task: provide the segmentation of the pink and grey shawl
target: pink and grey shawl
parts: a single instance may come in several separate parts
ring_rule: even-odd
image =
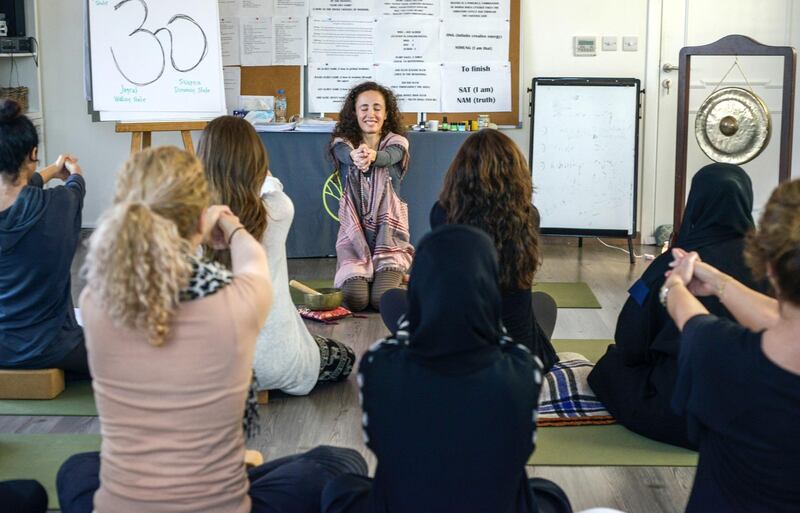
[[[334,287],[341,287],[348,279],[360,277],[372,282],[375,272],[389,270],[407,272],[410,266],[414,249],[410,242],[409,226],[407,205],[399,198],[392,187],[388,168],[373,168],[369,179],[353,165],[348,169],[339,169],[343,173],[347,173],[346,189],[343,193],[339,208],[340,226],[336,242],[337,266],[334,282]],[[399,145],[405,149],[405,156],[401,164],[401,176],[405,174],[408,163],[408,142],[406,138],[390,132],[379,144],[378,151],[392,145]],[[352,147],[349,142],[341,138],[336,138],[331,145],[343,142]],[[362,215],[363,204],[355,198],[363,198],[368,208]]]

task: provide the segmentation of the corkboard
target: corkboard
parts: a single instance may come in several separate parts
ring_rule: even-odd
[[[301,97],[301,82],[302,66],[268,66],[264,67],[242,67],[241,95],[276,95],[278,87],[285,90],[288,102],[287,117],[300,113]],[[519,125],[521,104],[520,97],[520,36],[521,0],[510,0],[509,58],[511,69],[511,111],[482,113],[490,116],[492,122],[501,125],[511,125],[515,126]],[[441,120],[443,116],[447,116],[449,122],[464,122],[468,120],[477,120],[479,113],[426,113],[426,119],[434,119]],[[417,113],[403,113],[403,121],[409,125],[417,122]],[[326,117],[337,119],[337,113],[326,113]]]
[[[278,89],[284,89],[287,100],[287,118],[300,113],[301,109],[301,82],[302,66],[265,66],[261,67],[241,67],[241,95],[258,95],[275,96]]]

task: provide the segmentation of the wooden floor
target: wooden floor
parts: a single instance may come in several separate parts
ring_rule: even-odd
[[[249,447],[260,449],[268,459],[304,451],[320,444],[338,445],[355,448],[363,454],[374,472],[375,459],[363,444],[355,378],[344,383],[320,387],[306,397],[274,397],[261,411],[262,432],[258,438],[249,442]],[[573,240],[565,239],[543,245],[544,263],[537,276],[537,281],[583,281],[588,283],[602,305],[602,309],[559,309],[554,338],[612,338],[617,315],[626,297],[626,289],[642,272],[646,264],[640,260],[631,266],[625,254],[589,241],[580,249]],[[675,513],[683,511],[694,476],[694,468],[648,467],[529,467],[529,474],[553,479],[565,489],[576,511],[590,507],[605,506],[633,513]],[[0,417],[0,433],[100,433],[97,418],[77,417]],[[370,312],[367,319],[346,320],[335,326],[308,323],[312,332],[338,339],[354,346],[357,354],[363,353],[370,344],[387,333],[378,315]],[[333,259],[300,259],[288,261],[290,276],[295,278],[332,277],[335,264]],[[75,259],[73,293],[76,298],[83,284],[76,271],[84,260],[82,249]],[[654,247],[636,248],[652,252]]]

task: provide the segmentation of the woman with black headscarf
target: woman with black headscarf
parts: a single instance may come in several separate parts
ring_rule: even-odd
[[[327,487],[323,495],[324,513],[358,513],[391,511],[395,513],[462,513],[467,511],[501,513],[567,512],[572,510],[564,493],[554,483],[541,479],[528,480],[524,467],[534,448],[537,400],[542,383],[541,360],[503,334],[497,254],[491,239],[479,229],[451,224],[433,231],[421,240],[411,271],[408,315],[400,322],[396,336],[379,342],[362,357],[358,377],[361,386],[364,435],[378,462],[374,480],[356,476],[342,476]]]
[[[618,318],[614,343],[598,362],[589,376],[589,385],[616,420],[633,431],[656,440],[689,448],[696,448],[688,439],[685,419],[671,411],[670,402],[676,379],[680,333],[659,300],[658,294],[673,256],[668,252],[656,258],[642,276],[629,290],[629,296]],[[753,194],[751,179],[739,166],[716,163],[704,167],[694,176],[680,230],[674,243],[676,247],[698,252],[703,260],[751,288],[757,288],[743,259],[745,235],[754,228],[752,216]],[[730,313],[715,297],[700,298],[708,310],[718,316],[731,318]]]

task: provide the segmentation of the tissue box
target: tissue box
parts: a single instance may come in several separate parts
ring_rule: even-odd
[[[242,106],[242,110],[251,111],[274,111],[274,96],[262,96],[242,95],[240,101]]]

